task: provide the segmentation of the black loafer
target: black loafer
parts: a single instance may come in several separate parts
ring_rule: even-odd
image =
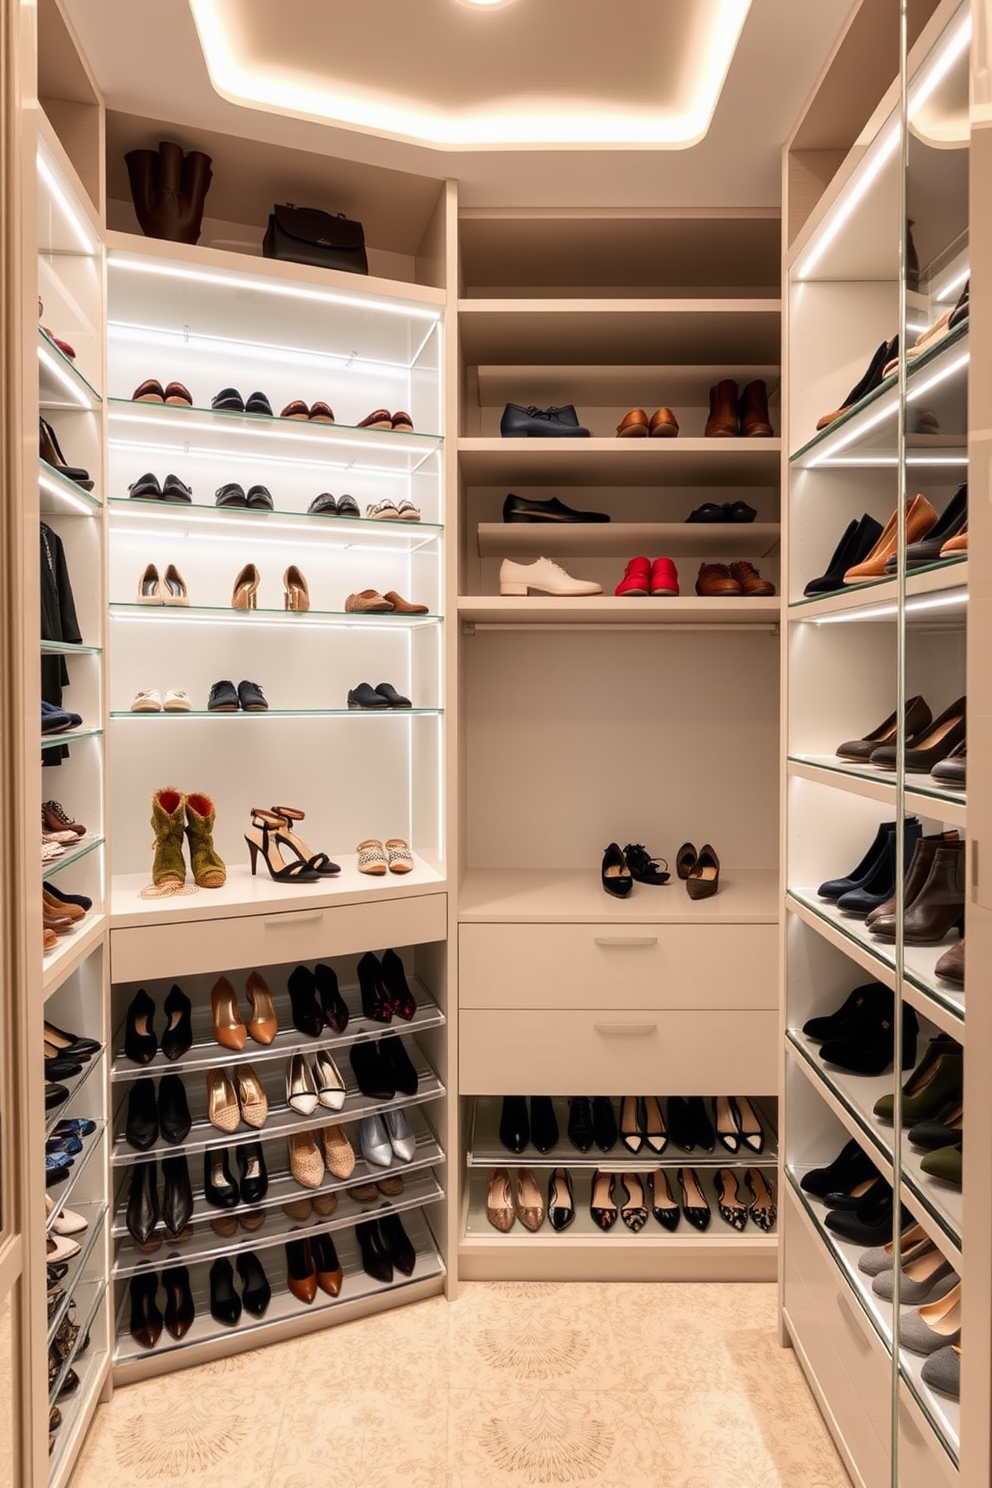
[[[511,493],[506,496],[503,506],[502,517],[504,523],[526,522],[603,523],[612,520],[608,514],[597,512],[585,512],[572,509],[556,498],[543,501],[527,500]]]
[[[222,680],[217,682],[211,687],[207,705],[208,711],[237,711],[239,707],[239,695],[234,686],[233,682],[229,680]]]
[[[274,510],[274,501],[269,491],[264,485],[255,485],[249,488],[246,498],[247,506],[252,509]]]
[[[389,706],[387,698],[376,689],[372,688],[370,684],[364,682],[348,692],[347,701],[349,709],[365,708],[374,709],[385,708]]]
[[[128,487],[129,495],[132,499],[161,499],[164,493],[155,474],[148,471]]]
[[[339,515],[336,499],[331,493],[324,492],[315,497],[308,508],[308,513],[313,514]]]
[[[724,505],[724,520],[733,523],[753,523],[757,514],[756,509],[741,500]]]
[[[590,437],[590,430],[580,426],[574,405],[541,409],[535,406],[523,407],[508,402],[501,417],[500,432],[502,437]]]
[[[211,405],[212,409],[217,410],[244,412],[245,406],[240,394],[236,389],[228,387],[222,390],[212,398]]]
[[[173,473],[168,473],[162,487],[162,498],[167,501],[178,503],[188,504],[192,502],[192,489]]]
[[[273,416],[273,411],[267,397],[261,391],[255,391],[250,394],[245,406],[245,412]]]
[[[601,872],[601,879],[604,890],[615,897],[624,898],[630,894],[632,888],[633,880],[622,851],[616,843],[610,843],[604,853]]]
[[[727,520],[724,505],[712,502],[705,502],[691,512],[685,523],[701,524],[722,523]]]
[[[407,708],[412,707],[411,700],[401,694],[387,681],[376,685],[375,692],[384,699],[389,707],[400,708]]]
[[[237,699],[243,711],[268,711],[269,705],[260,686],[253,682],[244,680],[238,683],[237,692]]]
[[[229,483],[219,488],[215,495],[215,504],[219,507],[247,507],[247,499],[243,488],[237,483]]]
[[[338,502],[337,511],[339,516],[356,517],[361,517],[360,509],[355,498],[348,494],[345,494],[338,498]]]

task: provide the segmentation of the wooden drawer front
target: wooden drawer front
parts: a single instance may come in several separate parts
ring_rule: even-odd
[[[462,925],[459,934],[459,999],[461,1008],[598,1008],[606,1005],[624,1009],[774,1009],[778,1006],[777,927],[770,925],[651,925],[590,924]]]
[[[898,1451],[900,1488],[961,1488],[961,1478],[933,1430],[921,1420],[920,1407],[909,1403],[908,1389],[902,1384],[901,1390]]]
[[[610,1008],[577,1012],[464,1010],[459,1021],[459,1081],[462,1094],[621,1094],[632,1090],[686,1095],[731,1090],[743,1094],[766,1095],[778,1088],[777,1013],[673,1012],[666,1010],[623,1012]]]
[[[807,1228],[807,1221],[792,1194],[786,1194],[784,1274],[786,1312],[831,1411],[837,1431],[866,1488],[889,1488],[891,1362],[827,1250]]]
[[[445,940],[447,932],[446,895],[436,893],[428,896],[256,915],[111,930],[111,975],[114,982],[138,981],[145,977],[175,977],[206,971],[219,971],[357,953],[364,950]]]

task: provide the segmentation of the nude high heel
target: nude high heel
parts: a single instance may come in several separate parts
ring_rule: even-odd
[[[285,607],[288,611],[297,612],[307,612],[311,606],[306,578],[295,564],[289,566],[284,573]]]
[[[237,575],[234,585],[231,604],[234,609],[251,610],[257,608],[257,593],[260,582],[260,576],[255,564],[246,564]]]

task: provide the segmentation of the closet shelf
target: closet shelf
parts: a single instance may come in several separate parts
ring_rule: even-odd
[[[839,759],[834,755],[789,755],[788,760],[788,773],[791,777],[808,780],[819,785],[880,802],[894,812],[896,789],[894,774],[874,768],[870,764],[860,765]],[[966,821],[966,797],[964,792],[941,788],[928,773],[908,772],[905,778],[905,805],[908,812],[935,819],[955,827],[964,828]]]
[[[108,1284],[101,1278],[94,1278],[81,1283],[76,1289],[75,1298],[76,1306],[72,1320],[79,1330],[76,1340],[49,1389],[49,1404],[54,1404],[69,1372],[75,1365],[76,1359],[89,1337],[91,1329],[106,1298]]]
[[[75,845],[67,845],[63,855],[42,864],[42,879],[47,880],[102,846],[106,840],[102,834],[88,834],[78,839]],[[63,938],[68,940],[78,930]]]
[[[774,397],[780,387],[780,367],[773,363],[740,362],[734,365],[715,362],[708,364],[607,365],[601,364],[536,365],[532,363],[512,365],[480,365],[477,369],[479,407],[499,408],[508,402],[545,407],[572,403],[581,408],[644,407],[649,414],[661,406],[671,407],[681,421],[683,407],[707,408],[710,388],[722,380],[733,379],[742,388],[755,379],[765,380],[769,397]]]
[[[81,1250],[69,1261],[69,1270],[59,1284],[64,1290],[64,1294],[48,1322],[47,1341],[50,1345],[80,1286],[87,1263],[95,1247],[103,1238],[104,1223],[107,1212],[107,1205],[97,1201],[83,1201],[74,1205],[74,1211],[87,1221],[88,1227],[79,1238],[81,1242]]]
[[[306,454],[297,455],[298,459],[323,461],[331,450],[341,447],[363,449],[392,465],[399,455],[418,462],[443,445],[443,436],[432,432],[380,430],[359,427],[342,422],[329,423],[201,407],[136,401],[112,397],[107,401],[112,445],[120,431],[148,430],[150,446],[164,441],[189,447],[196,434],[205,434],[244,458],[246,437],[298,445]]]
[[[202,709],[189,709],[184,712],[162,711],[151,713],[133,712],[129,710],[110,711],[110,718],[117,720],[140,720],[196,718],[201,719],[224,719],[311,718],[404,717],[420,716],[439,717],[443,715],[443,710],[438,708],[370,709],[331,708],[325,709],[278,709],[270,708],[261,712],[235,710],[230,712]]]
[[[778,482],[781,453],[781,439],[688,439],[548,438],[542,439],[460,437],[457,443],[460,468],[465,480],[472,485],[557,484],[571,486],[669,486],[772,487]]]
[[[539,556],[550,551],[557,558],[607,555],[628,557],[640,552],[676,556],[688,555],[711,558],[770,556],[778,551],[781,530],[778,523],[656,523],[648,522],[566,523],[537,521],[512,523],[479,523],[477,544],[480,557]]]
[[[887,1355],[891,1359],[893,1336],[893,1305],[873,1292],[870,1277],[859,1269],[858,1260],[864,1247],[845,1240],[826,1227],[824,1221],[827,1211],[816,1206],[800,1188],[800,1179],[814,1164],[786,1166],[785,1178],[806,1222],[813,1230],[841,1273],[848,1290],[871,1325]],[[957,1465],[960,1437],[960,1404],[929,1389],[920,1378],[925,1358],[902,1348],[899,1354],[899,1372],[953,1460]]]
[[[791,602],[786,609],[790,622],[835,623],[894,618],[897,614],[899,579],[894,576],[851,586],[830,594]],[[962,625],[968,590],[968,562],[966,557],[950,559],[912,571],[906,578],[907,623],[934,623],[940,619],[942,610],[960,609],[960,618],[955,622]],[[945,598],[946,605],[933,602]]]
[[[411,630],[439,624],[443,617],[436,615],[409,615],[389,612],[371,615],[335,610],[312,610],[300,612],[265,607],[249,610],[238,610],[229,605],[221,606],[160,606],[116,601],[108,605],[112,619],[167,625],[211,624],[224,623],[240,625],[278,625],[297,628],[313,627],[369,630],[393,628],[403,630]]]
[[[229,1257],[234,1264],[237,1256],[246,1252],[259,1252],[264,1267],[268,1252],[288,1241],[325,1233],[334,1234],[361,1222],[394,1213],[404,1213],[444,1199],[444,1189],[430,1168],[409,1176],[403,1165],[405,1184],[402,1194],[391,1200],[378,1195],[375,1201],[363,1204],[349,1197],[344,1186],[340,1192],[339,1205],[333,1217],[326,1219],[316,1216],[303,1227],[278,1210],[268,1210],[266,1222],[256,1230],[248,1232],[241,1228],[231,1237],[218,1236],[207,1224],[196,1230],[190,1239],[177,1242],[166,1237],[164,1242],[170,1263],[189,1265],[212,1262],[221,1257]],[[118,1247],[113,1269],[114,1279],[120,1279],[148,1269],[148,1253],[138,1249],[129,1236]],[[284,1201],[308,1196],[312,1192],[294,1184],[295,1193],[284,1195]],[[216,1218],[236,1212],[213,1209],[211,1217]],[[378,1170],[381,1177],[394,1173],[394,1168]],[[358,1180],[352,1177],[348,1185],[353,1186]],[[278,1270],[283,1269],[280,1256]]]
[[[96,727],[81,727],[68,731],[41,736],[40,746],[43,751],[61,745],[71,744],[85,739],[96,738],[103,735],[104,729]],[[63,859],[59,859],[58,861],[64,865]]]
[[[37,349],[39,373],[39,405],[42,410],[67,411],[94,411],[102,405],[102,397],[77,367],[39,326]]]
[[[317,515],[299,511],[279,510],[268,511],[245,508],[218,508],[215,504],[170,502],[152,498],[111,497],[108,504],[115,531],[126,518],[134,517],[139,521],[142,536],[159,528],[165,534],[190,525],[214,538],[221,533],[242,544],[247,536],[264,538],[267,546],[277,543],[297,545],[300,538],[308,542],[316,539],[349,550],[416,552],[437,541],[445,529],[439,524],[391,520]],[[273,533],[296,534],[291,536],[273,538]]]
[[[494,595],[460,596],[456,602],[459,620],[488,626],[511,625],[544,625],[680,627],[757,628],[767,631],[778,627],[781,611],[779,598],[703,598],[692,595],[676,597],[634,598],[603,595],[564,597],[540,595],[516,597]]]
[[[39,506],[41,516],[70,516],[74,515],[93,516],[103,510],[103,503],[99,497],[85,490],[75,482],[65,477],[55,468],[39,457],[38,462]]]
[[[222,1211],[207,1202],[199,1184],[194,1185],[194,1202],[191,1223],[202,1228],[225,1212],[237,1217],[243,1213],[256,1210],[275,1211],[275,1217],[281,1222],[284,1217],[280,1209],[283,1204],[309,1196],[340,1194],[351,1187],[398,1174],[406,1179],[407,1175],[445,1165],[446,1157],[435,1134],[426,1118],[423,1107],[413,1107],[407,1113],[417,1144],[415,1156],[410,1163],[393,1162],[387,1169],[366,1162],[361,1154],[360,1147],[356,1149],[356,1163],[353,1173],[346,1179],[327,1178],[317,1189],[304,1189],[286,1167],[286,1153],[283,1147],[267,1147],[266,1158],[270,1185],[264,1199],[257,1204],[241,1205],[229,1211]],[[129,1236],[126,1221],[128,1192],[125,1184],[120,1191],[112,1232],[113,1238],[128,1242]],[[247,1235],[246,1248],[252,1249],[251,1235],[258,1233],[241,1230],[232,1240],[238,1242]],[[312,1222],[319,1225],[327,1222],[315,1214]],[[232,1173],[238,1172],[234,1163]]]
[[[89,911],[80,928],[69,934],[58,937],[57,945],[43,954],[43,977],[42,988],[44,997],[48,999],[87,958],[104,945],[108,916],[97,910]]]
[[[48,1137],[58,1123],[74,1113],[77,1096],[86,1088],[91,1075],[99,1068],[102,1072],[105,1049],[102,1048],[89,1059],[81,1062],[81,1072],[75,1076],[62,1078],[57,1082],[68,1091],[67,1097],[57,1106],[45,1112],[45,1136]],[[102,1101],[102,1092],[97,1096],[98,1104]]]
[[[862,922],[843,915],[832,901],[821,900],[813,888],[791,888],[787,895],[787,908],[829,942],[857,963],[873,978],[895,989],[895,946],[871,939]],[[945,1032],[960,1041],[964,1038],[965,998],[963,989],[940,981],[935,974],[935,964],[953,941],[949,939],[937,946],[905,946],[903,995]]]
[[[197,1003],[192,1015],[194,1042],[190,1050],[176,1060],[167,1060],[160,1050],[147,1065],[132,1064],[124,1055],[120,1029],[110,1077],[115,1082],[126,1082],[167,1073],[184,1074],[230,1066],[236,1056],[257,1066],[285,1059],[296,1053],[310,1054],[324,1048],[335,1058],[357,1042],[395,1034],[405,1036],[444,1026],[446,1020],[443,1013],[418,979],[411,975],[407,979],[418,1004],[412,1020],[393,1019],[388,1025],[367,1019],[356,1008],[360,1002],[356,987],[344,987],[342,993],[351,1013],[345,1032],[313,1038],[299,1032],[293,1025],[289,995],[273,990],[272,997],[274,1010],[279,1023],[279,1031],[270,1045],[259,1045],[249,1038],[241,1055],[237,1056],[216,1042],[209,1005]]]
[[[347,1228],[335,1236],[335,1244],[345,1277],[339,1297],[334,1300],[321,1291],[309,1307],[297,1300],[286,1287],[284,1258],[274,1259],[266,1270],[273,1294],[265,1316],[256,1320],[244,1311],[236,1329],[216,1322],[210,1314],[208,1273],[206,1267],[194,1268],[190,1278],[196,1312],[195,1320],[182,1342],[175,1342],[165,1330],[154,1350],[145,1350],[127,1331],[130,1308],[129,1289],[122,1284],[117,1290],[117,1338],[114,1356],[115,1378],[122,1384],[163,1370],[163,1355],[186,1364],[216,1359],[218,1346],[241,1347],[246,1336],[261,1344],[269,1336],[293,1337],[302,1319],[308,1323],[334,1311],[347,1319],[350,1304],[384,1300],[392,1295],[405,1302],[437,1291],[436,1282],[445,1275],[445,1267],[428,1221],[421,1210],[412,1210],[402,1223],[416,1252],[416,1266],[409,1279],[397,1272],[392,1283],[377,1282],[363,1271],[357,1240]]]
[[[622,901],[602,891],[598,862],[585,870],[555,869],[538,870],[469,868],[464,877],[458,902],[458,919],[465,923],[557,923],[734,924],[776,924],[779,920],[778,874],[775,870],[721,869],[721,888],[714,897],[692,901],[677,877],[662,887],[636,885],[629,899]]]
[[[892,1126],[873,1116],[872,1108],[877,1098],[894,1090],[894,1077],[891,1071],[879,1076],[856,1075],[824,1064],[818,1053],[818,1046],[797,1030],[789,1029],[786,1036],[786,1048],[808,1080],[856,1139],[866,1148],[884,1178],[891,1184],[894,1180]],[[902,1144],[902,1186],[908,1203],[960,1273],[963,1264],[961,1251],[962,1211],[961,1193],[923,1173],[920,1167],[923,1154],[916,1152],[904,1132]],[[918,1056],[922,1056],[926,1041],[922,1034],[918,1044]],[[910,1076],[907,1069],[901,1076],[902,1082]]]
[[[78,1387],[57,1403],[62,1419],[49,1460],[49,1483],[56,1484],[65,1483],[65,1464],[74,1462],[93,1417],[109,1371],[110,1360],[105,1343],[94,1344],[81,1356],[77,1357],[74,1366],[80,1380]]]
[[[79,655],[103,655],[103,648],[96,645],[47,640],[42,639],[40,643],[41,654],[59,654],[68,656]]]
[[[50,1232],[59,1211],[63,1208],[72,1206],[70,1202],[75,1189],[97,1151],[102,1148],[107,1122],[95,1117],[96,1123],[96,1130],[88,1136],[82,1138],[83,1146],[82,1152],[74,1156],[72,1166],[68,1171],[68,1177],[65,1182],[52,1186],[49,1191],[56,1205],[46,1222],[46,1235]]]

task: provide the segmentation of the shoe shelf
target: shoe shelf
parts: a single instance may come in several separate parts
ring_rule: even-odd
[[[79,1377],[79,1384],[75,1390],[55,1401],[62,1415],[62,1423],[55,1435],[55,1442],[49,1457],[49,1483],[67,1488],[70,1472],[89,1426],[103,1390],[109,1365],[109,1355],[103,1343],[97,1351],[92,1344],[83,1356],[77,1357],[74,1366]]]
[[[473,369],[478,383],[478,406],[499,409],[509,402],[546,407],[573,403],[579,409],[621,408],[614,425],[627,409],[643,406],[649,414],[660,405],[672,408],[681,425],[685,407],[706,411],[710,388],[725,378],[735,380],[741,388],[758,379],[765,381],[770,400],[778,394],[781,377],[778,363],[757,364],[753,361],[729,365],[725,362],[679,364],[555,364],[480,365]]]
[[[39,457],[38,462],[39,505],[41,516],[95,516],[103,509],[103,502],[99,496],[87,491],[61,474],[58,470]]]
[[[458,597],[457,614],[460,621],[478,624],[631,625],[690,627],[750,628],[775,629],[780,621],[781,608],[779,598],[704,598],[693,596],[646,598],[633,598],[602,595],[567,597],[536,595],[524,597],[488,595]]]
[[[57,1285],[63,1288],[64,1293],[48,1322],[47,1344],[50,1345],[59,1326],[69,1309],[70,1304],[80,1287],[87,1262],[103,1235],[104,1222],[107,1212],[107,1205],[99,1200],[77,1204],[73,1210],[87,1220],[88,1228],[82,1235],[80,1252],[68,1262],[69,1269],[65,1276]]]
[[[105,1050],[101,1051],[82,1063],[80,1074],[55,1081],[69,1092],[66,1098],[59,1106],[45,1112],[45,1138],[49,1137],[56,1126],[74,1112],[76,1099],[86,1087],[91,1076],[97,1068],[102,1068]]]
[[[105,839],[102,834],[87,833],[76,841],[76,845],[67,845],[66,851],[60,856],[42,863],[42,880],[46,881],[56,875],[64,869],[77,862],[104,845]],[[60,735],[59,738],[66,739],[66,735]]]
[[[41,654],[59,654],[68,656],[103,655],[103,647],[89,644],[43,640],[39,643]]]
[[[852,959],[871,976],[894,990],[895,984],[895,946],[872,940],[861,921],[843,915],[832,902],[819,899],[814,888],[793,888],[788,891],[787,907],[821,936]],[[960,1041],[964,1035],[965,1005],[964,990],[937,978],[935,970],[936,962],[954,941],[948,937],[937,946],[905,946],[903,996],[943,1031]]]
[[[89,1349],[84,1347],[107,1296],[107,1283],[102,1279],[95,1278],[79,1283],[74,1299],[76,1306],[72,1320],[79,1326],[79,1332],[72,1350],[63,1362],[55,1379],[49,1389],[49,1403],[54,1404],[70,1369],[74,1367],[76,1359],[94,1347],[93,1339],[89,1339]]]
[[[277,1223],[282,1223],[281,1205],[295,1201],[332,1194],[344,1196],[349,1188],[398,1175],[406,1181],[408,1176],[444,1166],[446,1156],[423,1108],[414,1106],[407,1114],[416,1142],[416,1153],[409,1163],[396,1160],[387,1169],[370,1163],[362,1156],[360,1145],[355,1148],[356,1163],[352,1174],[346,1180],[329,1176],[317,1189],[304,1188],[286,1166],[286,1147],[281,1143],[274,1148],[269,1146],[263,1129],[260,1135],[265,1146],[269,1185],[265,1197],[257,1203],[224,1210],[209,1204],[196,1185],[190,1222],[196,1234],[209,1228],[209,1222],[225,1215],[237,1219],[246,1214],[274,1211]],[[132,1250],[136,1248],[126,1224],[128,1194],[126,1182],[120,1191],[111,1233],[114,1240],[122,1242]],[[239,1246],[243,1237],[249,1250],[256,1231],[248,1231],[242,1226],[242,1234],[227,1241],[228,1245]],[[186,1243],[184,1239],[175,1240],[157,1227],[155,1237],[168,1248]],[[314,1216],[313,1224],[325,1223],[321,1216]]]
[[[829,1254],[846,1284],[846,1291],[855,1301],[875,1332],[887,1356],[891,1359],[894,1331],[893,1304],[872,1290],[872,1278],[858,1268],[858,1259],[867,1247],[846,1240],[827,1228],[824,1222],[827,1210],[801,1189],[800,1180],[813,1165],[790,1165],[785,1168],[785,1178],[806,1222]],[[899,1349],[899,1372],[951,1460],[957,1467],[960,1441],[960,1404],[932,1390],[922,1381],[921,1374],[925,1358],[905,1349]]]
[[[41,736],[40,746],[44,750],[62,744],[69,744],[87,739],[102,737],[104,730],[98,727],[81,727],[70,730]],[[58,859],[60,863],[65,866],[64,859]]]
[[[892,1127],[873,1115],[872,1108],[879,1095],[894,1093],[894,1076],[891,1070],[880,1076],[862,1076],[824,1065],[817,1052],[817,1047],[797,1030],[789,1029],[786,1036],[786,1047],[800,1069],[853,1137],[866,1148],[882,1175],[890,1184],[894,1181]],[[961,1192],[923,1173],[920,1168],[921,1157],[911,1145],[905,1132],[902,1141],[902,1202],[911,1207],[960,1274],[963,1270]],[[910,1075],[907,1070],[902,1072],[900,1084]]]
[[[787,610],[789,622],[839,623],[888,619],[897,614],[899,582],[897,575],[850,586],[826,595],[800,599],[789,604]],[[963,625],[968,592],[968,562],[966,556],[946,560],[912,570],[906,577],[907,619],[908,624],[937,623],[943,612],[959,611],[957,625]]]
[[[675,523],[629,522],[585,523],[536,521],[504,523],[479,523],[477,544],[479,557],[542,556],[550,546],[557,558],[608,555],[627,556],[639,552],[719,558],[734,557],[767,557],[778,552],[781,531],[779,523]]]
[[[112,619],[167,625],[209,624],[213,627],[221,616],[227,624],[250,625],[276,625],[298,628],[331,628],[369,631],[388,628],[411,630],[438,625],[443,617],[436,615],[412,615],[388,613],[372,615],[329,610],[325,611],[312,609],[305,612],[260,608],[242,611],[229,606],[151,606],[133,602],[113,602],[108,606]]]
[[[38,254],[43,259],[63,256],[97,258],[100,239],[99,227],[93,216],[94,211],[87,190],[43,108],[37,111],[38,151],[37,189],[38,193]]]
[[[394,1020],[387,1024],[365,1018],[361,1013],[357,987],[343,986],[341,992],[351,1014],[345,1033],[313,1037],[299,1032],[293,1025],[289,993],[272,992],[273,1007],[279,1023],[279,1031],[270,1045],[259,1045],[249,1039],[240,1056],[218,1044],[214,1037],[212,1016],[209,1004],[201,998],[194,1004],[191,1019],[194,1042],[190,1050],[176,1060],[167,1060],[160,1050],[149,1064],[139,1066],[127,1059],[123,1051],[123,1028],[117,1029],[111,1078],[113,1082],[130,1082],[143,1077],[174,1073],[181,1075],[226,1066],[239,1060],[258,1065],[286,1059],[296,1053],[308,1054],[324,1048],[334,1056],[360,1041],[373,1040],[392,1034],[411,1036],[445,1025],[445,1016],[417,977],[408,974],[407,980],[418,1004],[412,1020]],[[164,997],[168,990],[166,984],[143,983],[153,998]]]
[[[46,1220],[46,1235],[51,1231],[56,1215],[61,1208],[71,1207],[70,1201],[73,1193],[82,1176],[86,1171],[96,1152],[102,1149],[103,1136],[108,1123],[100,1118],[96,1118],[96,1130],[88,1136],[82,1138],[83,1150],[73,1158],[73,1165],[68,1170],[68,1176],[65,1181],[46,1185],[46,1191],[56,1206]]]
[[[750,1097],[765,1132],[765,1146],[760,1154],[745,1148],[732,1154],[718,1140],[712,1153],[698,1149],[685,1153],[670,1141],[664,1153],[657,1154],[644,1146],[638,1154],[632,1153],[619,1138],[613,1148],[605,1152],[595,1146],[585,1153],[574,1147],[567,1136],[569,1108],[567,1098],[553,1098],[553,1106],[560,1133],[560,1141],[548,1153],[540,1153],[531,1143],[519,1155],[503,1146],[498,1134],[501,1100],[493,1097],[475,1097],[467,1157],[468,1168],[523,1167],[541,1170],[562,1167],[571,1170],[597,1170],[649,1173],[660,1167],[691,1166],[702,1169],[775,1166],[778,1156],[778,1143],[774,1115],[766,1102]]]
[[[301,536],[308,542],[318,539],[354,551],[414,553],[436,542],[445,530],[441,524],[355,517],[342,517],[280,509],[269,511],[246,508],[218,508],[215,504],[169,502],[165,500],[111,496],[108,505],[114,530],[133,517],[139,522],[142,535],[160,532],[164,537],[191,526],[197,534],[225,535],[242,543],[247,536],[265,537],[267,546],[284,540],[274,534],[289,533],[297,535],[284,541],[296,546]]]
[[[184,711],[162,710],[154,713],[134,712],[129,710],[113,711],[108,716],[115,720],[135,720],[191,718],[200,719],[251,719],[280,718],[306,719],[349,718],[368,716],[379,718],[388,716],[409,718],[421,716],[438,717],[443,716],[443,708],[371,709],[330,708],[326,709],[277,709],[272,707],[260,712],[237,710],[232,712],[203,709],[188,709]]]
[[[777,438],[747,439],[692,439],[540,438],[534,439],[461,437],[457,442],[460,470],[468,485],[554,484],[572,486],[675,486],[765,487],[775,485],[779,476],[782,442]]]
[[[102,397],[76,366],[39,327],[37,348],[39,377],[39,405],[42,410],[61,411],[94,411],[102,405]]]
[[[357,853],[333,853],[333,860],[341,864],[342,874],[327,882],[292,884],[275,882],[261,869],[253,876],[247,864],[228,864],[226,884],[219,889],[199,891],[195,894],[143,899],[140,892],[149,884],[149,873],[115,875],[112,882],[112,929],[140,926],[261,915],[308,912],[316,918],[323,910],[374,899],[387,900],[433,894],[445,886],[445,876],[415,853],[413,870],[404,875],[374,876],[357,872]]]
[[[641,887],[624,902],[602,891],[598,866],[584,870],[469,869],[464,876],[458,903],[458,920],[473,923],[555,923],[594,924],[611,922],[661,924],[778,924],[780,917],[777,871],[722,868],[719,893],[699,901],[692,901],[677,878],[661,887]]]
[[[57,945],[50,950],[43,953],[43,973],[42,992],[47,1000],[92,953],[103,945],[107,926],[107,915],[97,911],[90,911],[79,929],[58,937]]]
[[[444,1190],[436,1174],[429,1167],[408,1175],[404,1164],[404,1191],[393,1199],[378,1195],[375,1200],[363,1204],[349,1196],[346,1189],[356,1181],[352,1179],[340,1189],[338,1208],[332,1217],[313,1216],[301,1224],[269,1206],[264,1223],[258,1229],[227,1237],[219,1236],[205,1223],[187,1237],[175,1240],[166,1237],[161,1251],[136,1246],[129,1236],[118,1245],[113,1270],[115,1281],[148,1270],[149,1266],[192,1265],[212,1262],[224,1256],[234,1259],[239,1253],[258,1252],[264,1258],[266,1252],[291,1240],[329,1233],[334,1235],[361,1222],[394,1213],[406,1213],[443,1200]],[[297,1187],[295,1198],[313,1192]],[[211,1217],[233,1212],[214,1209]],[[381,1176],[394,1173],[391,1168],[379,1170]]]
[[[895,810],[896,786],[894,773],[877,769],[869,764],[861,765],[840,759],[834,755],[789,755],[788,760],[788,775],[879,802],[891,811]],[[966,821],[966,796],[964,791],[941,787],[928,773],[907,772],[905,776],[904,804],[907,812],[938,820],[950,826],[964,828]]]
[[[266,1314],[257,1320],[245,1311],[234,1329],[216,1321],[210,1313],[208,1268],[194,1267],[189,1278],[197,1317],[183,1339],[177,1343],[164,1329],[155,1349],[145,1350],[129,1333],[130,1302],[128,1286],[118,1285],[116,1346],[114,1354],[115,1382],[124,1384],[160,1371],[158,1363],[164,1355],[181,1356],[183,1365],[196,1362],[197,1346],[204,1345],[204,1357],[216,1358],[217,1344],[229,1341],[235,1349],[263,1343],[271,1337],[290,1337],[298,1333],[301,1318],[320,1326],[334,1314],[345,1320],[370,1309],[352,1309],[349,1304],[378,1302],[392,1296],[404,1302],[437,1292],[437,1283],[445,1274],[445,1266],[428,1219],[423,1210],[412,1210],[404,1220],[404,1228],[416,1252],[416,1264],[410,1278],[397,1274],[391,1283],[382,1283],[363,1272],[359,1247],[351,1228],[335,1234],[335,1245],[344,1275],[340,1296],[333,1298],[318,1290],[317,1299],[308,1306],[291,1295],[285,1282],[285,1260],[276,1252],[269,1267],[263,1265],[273,1293]]]
[[[643,366],[647,378],[663,357],[662,368],[717,366],[726,377],[728,367],[758,365],[777,366],[781,352],[781,299],[760,297],[604,298],[497,298],[460,299],[457,308],[463,362],[472,367],[509,366],[525,361],[540,368],[630,366],[633,376]]]
[[[408,1052],[418,1074],[418,1090],[411,1096],[400,1096],[389,1101],[377,1101],[360,1093],[354,1084],[350,1066],[340,1071],[347,1082],[347,1095],[342,1109],[335,1111],[319,1106],[311,1116],[302,1116],[276,1097],[273,1090],[268,1090],[269,1107],[266,1121],[261,1128],[248,1127],[242,1122],[234,1133],[229,1134],[212,1125],[205,1117],[205,1084],[187,1092],[194,1120],[189,1135],[179,1144],[170,1144],[160,1137],[150,1149],[139,1151],[127,1145],[125,1136],[126,1102],[122,1102],[116,1117],[112,1163],[114,1167],[128,1167],[149,1159],[158,1159],[183,1152],[187,1157],[220,1147],[236,1147],[251,1142],[276,1140],[299,1132],[309,1132],[318,1139],[323,1127],[357,1122],[364,1117],[435,1101],[445,1096],[445,1088],[416,1044],[412,1040]],[[250,1062],[232,1054],[230,1068],[240,1062]]]
[[[900,408],[898,374],[895,370],[876,388],[790,455],[790,465],[811,470],[820,466],[881,465],[897,466],[897,420]],[[969,357],[968,319],[907,365],[907,401],[910,407],[939,386],[962,399],[961,429],[965,428],[964,405]],[[967,436],[963,433],[907,436],[906,462],[909,467],[928,468],[961,465],[963,475],[967,465]]]

